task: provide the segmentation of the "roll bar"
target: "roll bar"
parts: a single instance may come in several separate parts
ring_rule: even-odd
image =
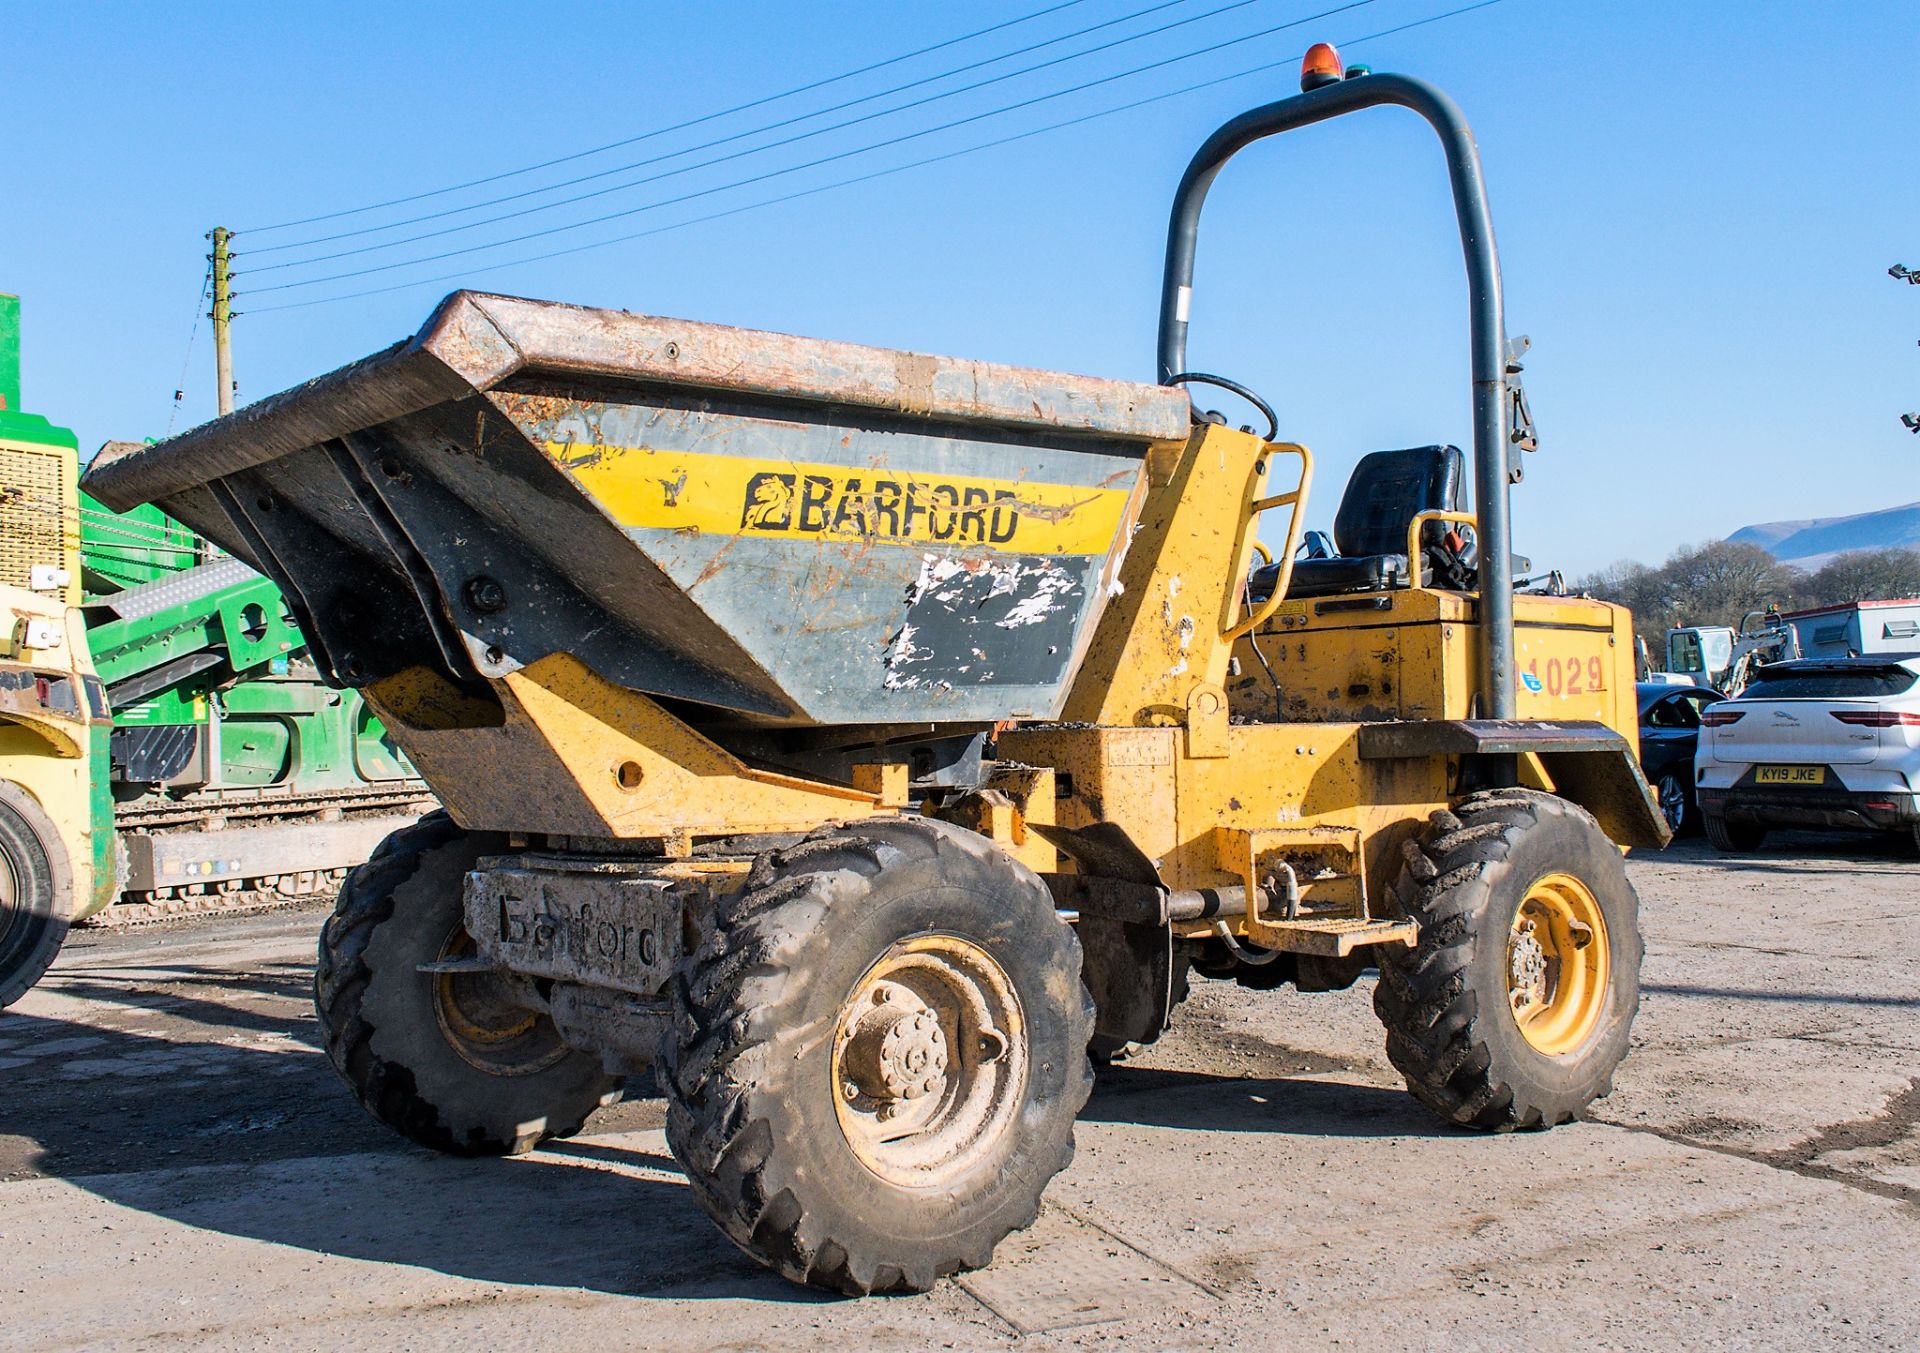
[[[1256,140],[1378,105],[1398,105],[1418,113],[1434,128],[1445,151],[1469,284],[1471,367],[1473,389],[1475,506],[1479,532],[1480,716],[1506,720],[1516,717],[1508,444],[1508,386],[1501,278],[1477,147],[1462,113],[1448,96],[1424,81],[1393,74],[1358,74],[1246,112],[1217,128],[1191,160],[1176,195],[1170,220],[1158,337],[1158,377],[1162,383],[1185,371],[1189,314],[1199,220],[1206,195],[1221,169],[1234,154]]]

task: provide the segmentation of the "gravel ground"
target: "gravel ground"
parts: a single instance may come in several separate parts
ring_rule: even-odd
[[[1313,997],[1200,982],[1162,1043],[1104,1076],[1079,1130],[1080,1152],[1033,1229],[1004,1243],[992,1268],[918,1297],[845,1301],[791,1287],[737,1255],[699,1215],[662,1143],[659,1101],[638,1096],[594,1118],[583,1137],[514,1161],[457,1161],[410,1148],[364,1117],[319,1055],[307,991],[318,912],[287,912],[76,936],[51,975],[0,1023],[0,1348],[458,1348],[517,1341],[536,1348],[786,1349],[800,1347],[1485,1347],[1920,1347],[1920,863],[1869,840],[1789,836],[1761,855],[1728,860],[1695,843],[1631,861],[1649,947],[1634,1051],[1590,1121],[1547,1132],[1485,1138],[1443,1128],[1410,1100],[1385,1062],[1367,988]]]

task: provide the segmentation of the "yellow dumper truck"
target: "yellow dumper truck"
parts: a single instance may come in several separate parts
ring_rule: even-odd
[[[989,1259],[1067,1162],[1096,1059],[1159,1036],[1191,974],[1330,991],[1377,967],[1376,1007],[1410,1091],[1454,1123],[1495,1130],[1557,1124],[1608,1090],[1637,1005],[1641,941],[1621,847],[1664,840],[1664,822],[1635,764],[1632,637],[1624,610],[1589,600],[1515,594],[1507,524],[1513,387],[1478,159],[1456,107],[1418,80],[1341,71],[1317,53],[1304,93],[1229,122],[1200,150],[1178,193],[1169,245],[1157,385],[1125,383],[468,292],[451,295],[411,340],[181,437],[96,463],[88,486],[116,508],[155,500],[277,582],[329,679],[361,690],[445,804],[352,874],[321,942],[315,995],[331,1059],[372,1114],[414,1140],[457,1153],[510,1153],[576,1130],[627,1074],[652,1064],[668,1102],[668,1137],[700,1203],[738,1246],[791,1278],[853,1293],[920,1288]],[[1474,509],[1463,508],[1466,457],[1444,446],[1363,459],[1318,558],[1297,560],[1312,473],[1308,449],[1199,412],[1184,357],[1200,202],[1223,163],[1255,138],[1385,103],[1426,117],[1447,152],[1472,291]]]
[[[31,988],[57,954],[71,921],[107,906],[116,889],[110,788],[104,771],[112,723],[101,683],[95,673],[81,611],[80,520],[77,504],[77,444],[72,432],[22,408],[19,351],[19,298],[0,293],[0,1010]]]

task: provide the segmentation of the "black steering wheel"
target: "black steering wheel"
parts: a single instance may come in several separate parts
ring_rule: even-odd
[[[1205,384],[1223,389],[1240,397],[1258,409],[1267,420],[1268,429],[1263,440],[1270,442],[1277,440],[1278,432],[1277,417],[1271,405],[1249,388],[1233,380],[1217,375],[1199,372],[1183,372],[1168,377],[1162,383],[1169,386],[1196,384]]]

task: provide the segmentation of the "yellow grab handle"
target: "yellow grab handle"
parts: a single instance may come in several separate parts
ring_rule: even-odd
[[[1410,587],[1420,587],[1420,560],[1421,554],[1420,539],[1424,526],[1431,522],[1440,521],[1477,527],[1476,518],[1471,513],[1443,510],[1432,510],[1417,514],[1409,524],[1407,556]]]
[[[1262,513],[1273,508],[1287,506],[1291,509],[1287,532],[1279,557],[1280,571],[1270,596],[1250,615],[1225,631],[1222,637],[1229,643],[1252,631],[1271,617],[1285,599],[1303,527],[1304,507],[1311,485],[1312,457],[1307,448],[1300,444],[1268,444],[1266,455],[1285,454],[1298,456],[1301,462],[1300,478],[1295,489],[1288,493],[1258,498],[1252,497],[1264,476],[1259,469],[1249,480],[1242,531],[1254,530]],[[1274,558],[1256,538],[1252,544],[1270,563]],[[1245,587],[1243,577],[1235,580],[1235,587]]]

